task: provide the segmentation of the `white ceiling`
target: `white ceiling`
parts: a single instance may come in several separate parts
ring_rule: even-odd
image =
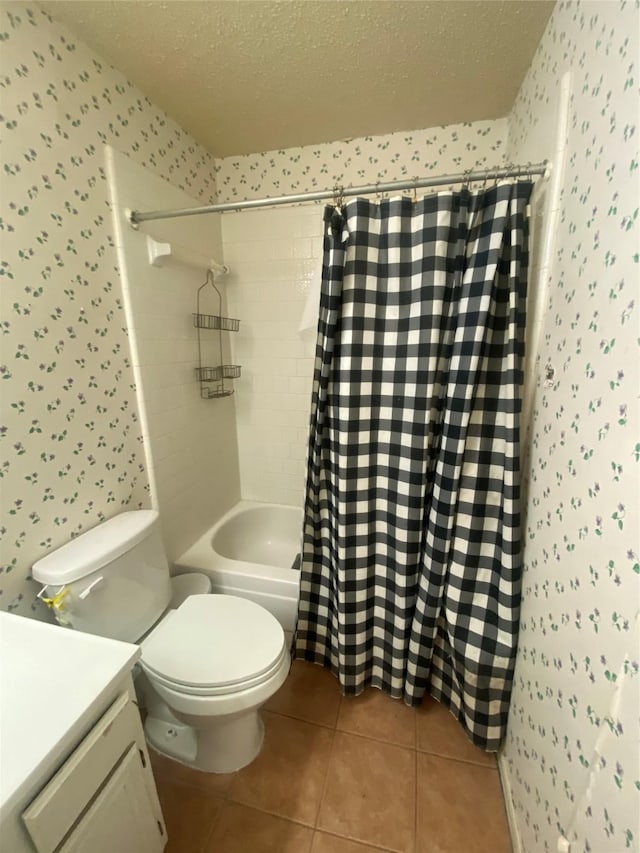
[[[554,3],[543,0],[263,0],[82,0],[49,0],[39,4],[105,58],[217,157],[460,122],[501,117],[508,113],[537,46]]]

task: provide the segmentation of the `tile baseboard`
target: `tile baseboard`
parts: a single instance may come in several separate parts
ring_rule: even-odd
[[[507,818],[512,851],[512,853],[524,853],[524,851],[518,829],[515,810],[513,804],[511,787],[506,762],[502,752],[498,754],[497,763]]]

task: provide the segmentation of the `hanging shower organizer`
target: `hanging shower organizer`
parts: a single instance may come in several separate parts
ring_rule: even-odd
[[[241,374],[241,366],[224,363],[223,332],[237,332],[239,328],[239,320],[222,316],[222,296],[216,285],[213,271],[208,268],[205,283],[197,290],[196,311],[193,315],[193,322],[197,330],[198,348],[198,366],[195,370],[200,386],[200,391],[202,399],[211,399],[229,396],[234,393],[233,388],[224,381],[239,378]],[[218,332],[219,355],[219,364],[215,366],[208,366],[204,363],[202,334],[203,330]],[[218,314],[209,314],[201,312],[201,295],[203,290],[210,285],[217,295]]]

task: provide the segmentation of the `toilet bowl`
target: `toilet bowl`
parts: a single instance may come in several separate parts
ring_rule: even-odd
[[[141,668],[156,696],[147,693],[148,716],[145,721],[145,732],[151,746],[160,752],[203,771],[221,773],[233,772],[250,763],[261,750],[264,731],[259,709],[283,683],[289,671],[290,659],[282,627],[268,611],[253,602],[232,595],[191,595],[175,610],[171,610],[142,642]]]
[[[254,759],[264,741],[260,708],[284,682],[291,663],[282,627],[273,615],[254,602],[234,596],[209,594],[210,583],[206,575],[182,575],[170,580],[168,564],[162,544],[157,513],[149,509],[118,514],[33,564],[33,577],[43,583],[47,601],[52,602],[56,619],[64,626],[141,645],[140,680],[147,710],[145,732],[150,745],[157,751],[203,771],[221,773],[236,771]]]

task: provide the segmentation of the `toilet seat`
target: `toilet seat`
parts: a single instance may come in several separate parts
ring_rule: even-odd
[[[283,648],[282,653],[268,672],[264,673],[260,676],[246,681],[229,684],[201,687],[169,679],[148,667],[144,669],[155,686],[161,685],[171,690],[190,696],[212,697],[217,696],[231,696],[237,693],[247,691],[266,682],[275,674],[279,672],[284,662],[289,656],[287,649]]]
[[[170,611],[155,629],[141,644],[142,653],[141,664],[151,679],[173,690],[192,695],[214,695],[235,693],[262,684],[278,671],[287,655],[284,631],[274,616],[256,603],[236,596],[206,594],[189,596],[175,611]]]

